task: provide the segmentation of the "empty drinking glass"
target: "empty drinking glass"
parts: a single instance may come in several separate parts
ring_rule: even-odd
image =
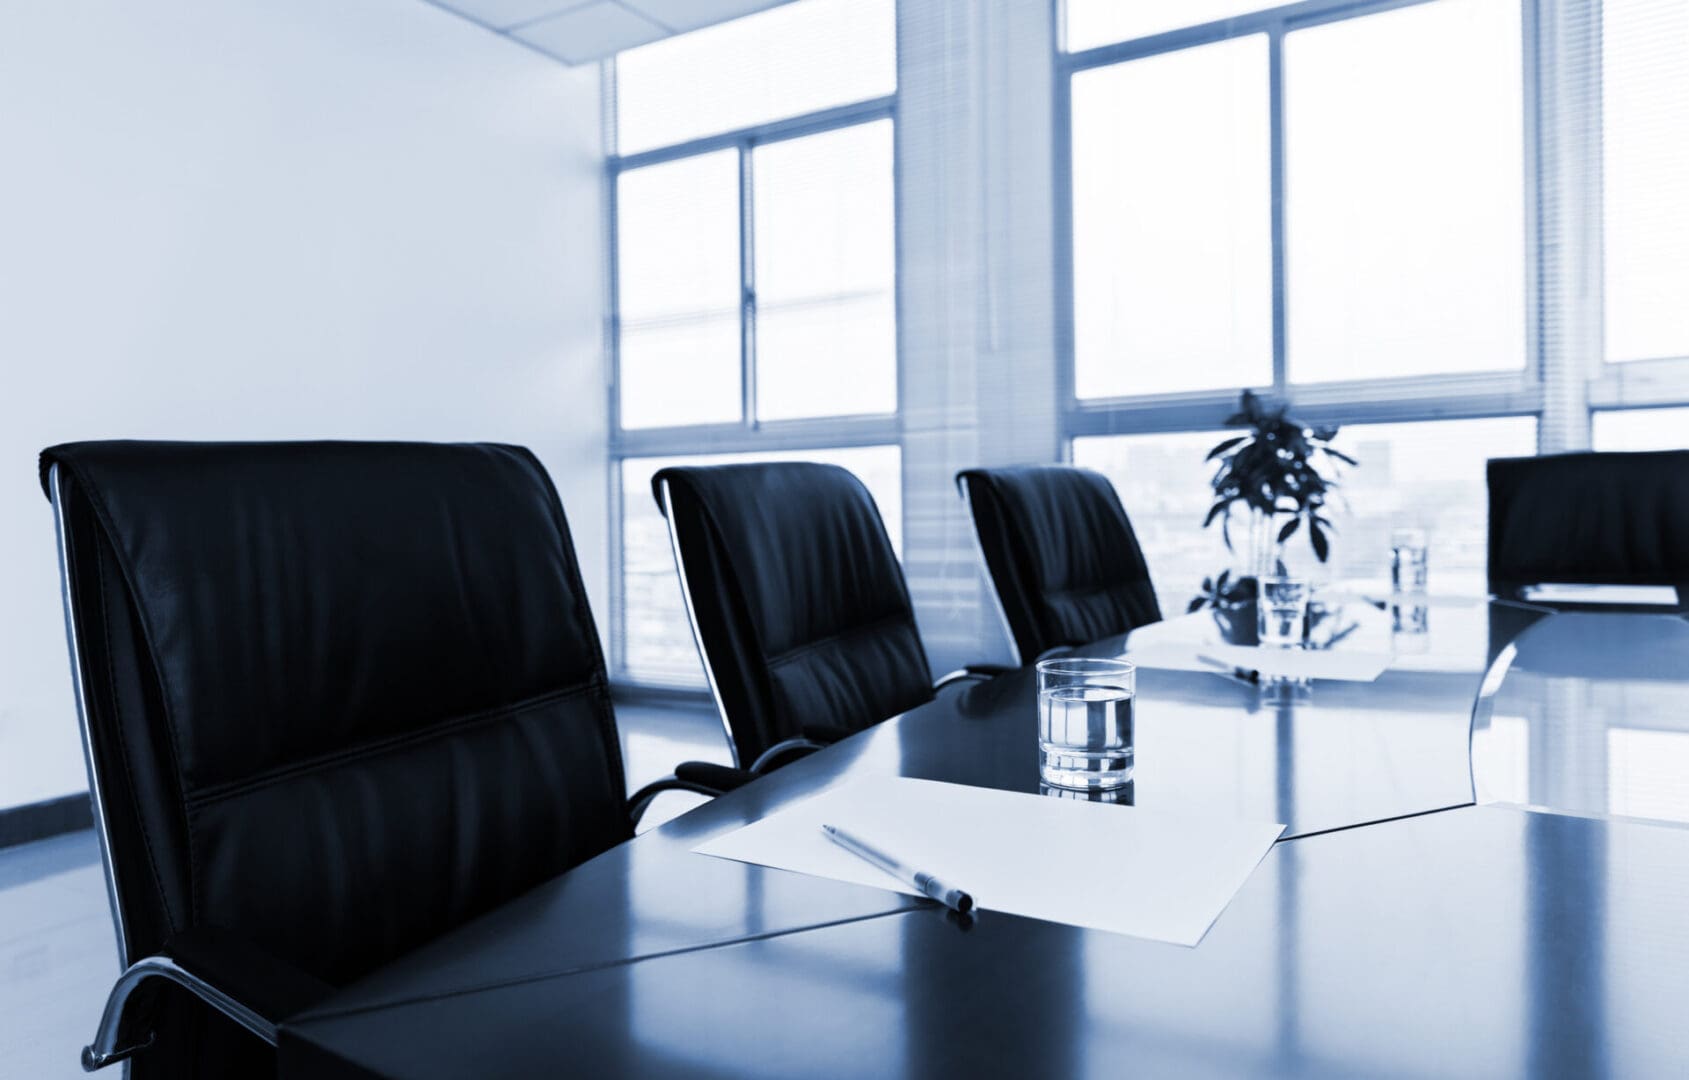
[[[1425,533],[1418,529],[1397,529],[1392,534],[1392,560],[1391,564],[1392,590],[1398,593],[1424,593],[1428,583],[1428,551]]]
[[[1291,577],[1264,577],[1259,579],[1258,618],[1259,642],[1264,647],[1298,648],[1304,645],[1310,587],[1305,580]]]
[[[1043,660],[1037,664],[1039,717],[1039,762],[1042,781],[1056,787],[1084,790],[1114,789],[1130,781],[1133,765],[1133,707],[1135,696],[1135,665],[1127,660],[1066,657]]]

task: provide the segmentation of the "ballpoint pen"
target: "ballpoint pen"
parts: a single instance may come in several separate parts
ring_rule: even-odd
[[[921,893],[962,914],[968,914],[975,904],[968,893],[941,880],[932,874],[910,867],[894,857],[831,825],[823,824],[822,829],[828,838],[846,850],[913,887]]]
[[[1217,672],[1235,680],[1250,685],[1259,685],[1261,676],[1258,671],[1235,666],[1210,656],[1198,654],[1196,660],[1215,668]]]

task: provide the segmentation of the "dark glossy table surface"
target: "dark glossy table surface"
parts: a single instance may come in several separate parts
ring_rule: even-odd
[[[710,803],[596,859],[345,990],[283,1030],[283,1075],[496,1076],[544,1073],[717,1075],[1102,1074],[1638,1075],[1684,1073],[1689,1055],[1668,1014],[1689,997],[1688,829],[1475,806],[1473,708],[1507,700],[1526,673],[1581,661],[1583,628],[1547,634],[1558,616],[1514,605],[1473,603],[1432,610],[1429,634],[1412,638],[1375,683],[1321,683],[1278,700],[1213,674],[1140,670],[1133,803],[1288,823],[1283,839],[1195,950],[989,913],[965,931],[927,905],[891,893],[695,855],[690,847],[845,777],[891,773],[1037,792],[1033,679],[1026,671],[944,692],[937,701]],[[1660,626],[1632,620],[1601,631],[1652,640]],[[1115,638],[1086,651],[1109,656],[1126,647]]]

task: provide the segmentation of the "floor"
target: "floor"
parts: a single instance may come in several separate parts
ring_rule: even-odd
[[[93,1033],[108,987],[117,973],[117,956],[96,839],[90,830],[0,850],[0,1077],[33,1080],[67,1080],[83,1076],[77,1055]],[[690,709],[618,706],[629,792],[664,774],[680,760],[729,761],[721,729],[714,713]],[[661,795],[641,823],[642,830],[685,811],[702,799],[683,793]]]

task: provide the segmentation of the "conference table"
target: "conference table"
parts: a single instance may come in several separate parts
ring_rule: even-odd
[[[1333,626],[1357,621],[1391,656],[1376,680],[1250,685],[1223,672],[1139,667],[1134,781],[1113,800],[1148,809],[1282,823],[1286,830],[1194,949],[985,910],[972,919],[898,893],[700,855],[691,849],[837,783],[889,774],[1063,797],[1038,781],[1034,672],[948,686],[931,701],[646,832],[366,977],[282,1027],[282,1077],[787,1076],[1689,1076],[1689,827],[1689,621],[1679,614],[1567,612],[1480,597],[1439,599],[1403,619],[1384,597],[1333,600]],[[1212,623],[1203,612],[1161,623],[1154,640],[1209,634]],[[1094,642],[1081,655],[1132,657],[1137,635]]]

